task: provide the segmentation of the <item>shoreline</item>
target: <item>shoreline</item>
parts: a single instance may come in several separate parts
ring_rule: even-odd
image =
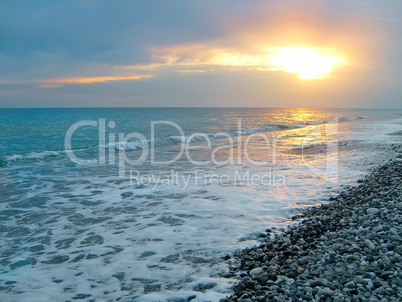
[[[402,145],[393,145],[397,158],[375,168],[363,179],[358,181],[356,186],[347,188],[327,203],[304,210],[301,222],[291,226],[281,234],[271,235],[272,229],[266,229],[267,238],[262,241],[260,246],[239,251],[233,256],[242,264],[231,268],[230,273],[225,277],[236,276],[241,280],[232,289],[234,294],[220,300],[221,302],[234,301],[358,301],[402,301],[402,295]],[[300,220],[300,214],[291,218]]]

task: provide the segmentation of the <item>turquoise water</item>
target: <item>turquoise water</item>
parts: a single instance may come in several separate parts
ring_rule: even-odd
[[[38,153],[49,151],[59,152],[64,150],[64,140],[66,133],[70,126],[77,122],[85,120],[99,121],[99,119],[104,119],[108,122],[113,120],[117,126],[113,129],[106,129],[108,133],[113,132],[127,134],[133,132],[139,132],[149,139],[151,131],[151,121],[170,121],[179,125],[183,130],[185,134],[191,134],[196,132],[211,133],[227,132],[231,134],[237,134],[238,121],[240,118],[244,132],[251,129],[257,131],[270,130],[268,126],[290,125],[320,123],[338,118],[371,117],[392,114],[392,111],[384,110],[364,110],[352,109],[346,110],[332,109],[296,109],[290,108],[286,109],[272,108],[235,108],[231,109],[223,108],[74,108],[70,109],[0,109],[0,159],[4,161],[14,155],[19,155],[23,157],[33,152]],[[77,148],[90,148],[98,145],[98,130],[94,127],[87,126],[80,129],[73,138],[73,146]],[[159,126],[155,134],[159,139],[166,139],[165,145],[175,141],[169,141],[169,137],[180,135],[176,128],[169,126]]]
[[[97,108],[91,109],[0,109],[0,238],[0,301],[65,301],[73,299],[93,301],[179,301],[194,297],[193,301],[216,301],[224,297],[235,280],[219,277],[235,259],[221,260],[238,249],[256,244],[257,235],[268,227],[287,227],[289,216],[304,207],[321,202],[337,192],[342,185],[352,183],[385,157],[389,145],[400,141],[400,137],[387,135],[402,128],[400,112],[383,110],[236,108]],[[78,159],[95,159],[92,163],[84,164],[72,160],[65,151],[65,135],[73,125],[83,121],[94,125],[78,127],[71,137],[72,152]],[[135,132],[144,135],[145,143],[133,138],[119,145],[119,133],[125,136]],[[186,142],[198,148],[190,151],[191,158],[184,152],[174,160]],[[329,163],[336,163],[336,177],[324,169]],[[118,158],[137,159],[145,154],[144,160],[134,165],[127,160],[120,162]],[[99,140],[99,125],[105,122],[105,141]],[[152,138],[151,122],[169,121],[175,124],[158,124]],[[152,163],[150,146],[155,143],[154,158],[164,164]],[[211,160],[213,154],[219,159],[217,164]],[[236,160],[230,161],[231,150]]]

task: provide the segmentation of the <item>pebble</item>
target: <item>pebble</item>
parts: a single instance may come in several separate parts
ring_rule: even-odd
[[[373,250],[375,249],[375,245],[368,239],[365,239],[364,242],[365,246],[370,249]]]
[[[317,294],[320,296],[333,296],[334,292],[334,291],[327,287],[326,288],[320,289],[319,290]]]
[[[304,265],[308,263],[310,261],[310,257],[308,256],[306,256],[299,259],[299,261],[300,265]]]
[[[264,270],[263,269],[259,267],[260,268],[255,268],[250,271],[249,274],[252,278],[254,278],[264,273]]]
[[[367,214],[372,215],[374,215],[378,213],[379,211],[379,209],[375,208],[370,208],[366,210]]]
[[[312,287],[320,286],[324,285],[323,281],[321,280],[314,280],[310,282],[309,286]]]

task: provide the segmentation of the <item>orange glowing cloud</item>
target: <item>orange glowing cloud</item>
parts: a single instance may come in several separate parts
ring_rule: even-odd
[[[63,84],[84,84],[103,83],[113,81],[138,80],[154,77],[150,74],[134,74],[136,75],[112,76],[97,76],[75,77],[52,78],[50,79],[26,80],[0,80],[0,84],[37,84],[39,88],[55,88],[63,86]],[[124,67],[118,66],[114,66],[113,69],[124,69]]]
[[[133,80],[138,80],[152,77],[152,75],[136,75],[132,76],[112,76],[90,77],[74,77],[64,78],[48,79],[43,82],[47,83],[70,84],[83,84],[102,83],[112,81]]]
[[[207,71],[205,70],[175,70],[175,72],[186,73],[204,73]]]
[[[287,0],[268,4],[265,8],[237,16],[230,20],[226,20],[224,26],[227,32],[222,38],[200,43],[187,43],[157,47],[151,49],[151,53],[159,62],[158,68],[163,68],[212,66],[219,66],[227,70],[235,68],[241,70],[245,68],[263,71],[280,71],[298,74],[302,78],[307,79],[328,77],[332,74],[336,74],[341,70],[366,69],[375,64],[373,58],[378,54],[383,43],[380,30],[371,26],[369,21],[357,14],[350,15],[342,14],[334,16],[328,7],[324,7],[321,1],[314,1],[310,3],[294,4],[290,5]],[[156,65],[152,64],[154,70]]]
[[[254,53],[239,53],[232,49],[214,48],[212,45],[209,49],[206,45],[182,45],[155,50],[156,52],[165,53],[172,53],[169,55],[160,55],[159,59],[166,62],[159,64],[164,67],[203,66],[217,66],[226,67],[226,70],[242,70],[242,68],[269,71],[275,71],[279,70],[291,73],[298,73],[302,79],[323,77],[327,77],[332,70],[337,67],[346,64],[346,59],[332,50],[306,47],[296,47],[270,48],[263,45],[258,48],[254,46]],[[202,70],[175,70],[181,72],[205,72]]]

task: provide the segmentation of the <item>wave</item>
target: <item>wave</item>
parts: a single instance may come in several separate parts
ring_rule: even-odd
[[[315,121],[302,123],[288,124],[289,125],[283,124],[267,124],[259,125],[259,126],[244,130],[240,131],[236,131],[241,135],[248,134],[252,134],[260,132],[266,132],[275,131],[288,130],[302,128],[313,125],[320,125],[329,123],[344,122],[353,121],[368,118],[367,116],[357,116],[355,117],[345,117],[327,121]]]
[[[196,133],[185,136],[169,136],[155,139],[152,144],[156,147],[160,147],[170,145],[176,145],[183,144],[187,142],[205,141],[207,137],[211,140],[218,140],[230,136],[241,136],[263,132],[281,131],[302,128],[313,125],[319,125],[329,123],[353,121],[368,118],[361,115],[361,117],[345,117],[329,121],[321,121],[290,124],[264,124],[248,129],[232,131],[227,133],[222,132],[214,133]],[[0,159],[0,166],[5,166],[12,162],[28,160],[42,160],[53,157],[57,157],[66,153],[65,151],[51,151],[35,152],[31,152],[25,155],[17,154],[6,156],[2,159]],[[109,143],[103,146],[107,149],[114,149],[122,151],[131,151],[138,150],[143,148],[143,143],[138,140],[130,140],[132,141]],[[99,145],[91,145],[73,149],[75,152],[95,150],[99,149]],[[148,146],[153,141],[147,140]]]
[[[264,124],[257,127],[252,128],[241,131],[237,131],[240,135],[247,134],[252,134],[260,132],[265,132],[276,131],[293,129],[302,128],[306,126],[306,124],[302,124],[298,123],[299,124],[291,124],[287,125],[283,124]]]
[[[60,153],[56,151],[46,151],[42,152],[32,152],[25,155],[16,154],[9,156],[7,156],[3,159],[7,162],[17,161],[26,159],[31,160],[39,160],[44,159],[47,157],[54,157],[60,155]]]
[[[360,116],[356,117],[347,117],[339,118],[338,121],[339,122],[356,121],[355,120],[365,119],[369,117],[367,116]]]
[[[106,145],[104,146],[108,149],[125,150],[127,151],[131,150],[142,149],[142,143],[139,141],[129,141],[125,142],[121,142],[109,143]]]

